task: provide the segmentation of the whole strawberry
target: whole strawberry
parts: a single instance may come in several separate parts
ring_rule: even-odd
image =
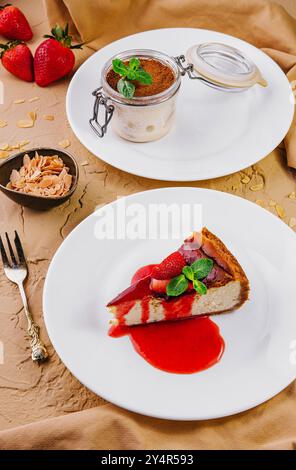
[[[39,45],[35,53],[34,60],[35,81],[39,86],[44,87],[67,75],[73,68],[75,61],[75,56],[71,49],[81,49],[82,43],[74,46],[71,45],[72,37],[68,35],[68,24],[64,29],[57,25],[51,31],[52,35],[46,35],[43,37],[48,38]]]
[[[11,73],[21,79],[25,81],[30,82],[34,81],[33,61],[33,57],[31,52],[27,45],[20,41],[16,40],[17,41],[11,41],[6,44],[0,44],[1,51],[0,56],[3,66]]]
[[[9,4],[0,7],[0,34],[9,39],[17,39],[23,41],[28,41],[32,39],[33,35],[31,28],[24,14],[16,7]]]
[[[170,279],[181,274],[182,270],[186,263],[180,252],[175,252],[171,254],[160,263],[153,268],[151,273],[151,277],[158,280],[165,280]]]

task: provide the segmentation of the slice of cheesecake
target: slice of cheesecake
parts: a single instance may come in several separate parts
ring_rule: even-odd
[[[192,236],[185,241],[178,251],[173,253],[158,265],[152,265],[147,275],[147,269],[143,269],[144,277],[139,279],[109,302],[107,306],[113,316],[112,325],[135,325],[166,320],[176,320],[201,315],[209,315],[230,312],[238,308],[248,299],[249,289],[249,282],[240,264],[219,238],[204,227],[201,233],[194,232]]]

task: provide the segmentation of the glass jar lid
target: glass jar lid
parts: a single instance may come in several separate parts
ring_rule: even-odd
[[[267,86],[267,81],[262,76],[257,66],[239,50],[233,47],[220,43],[205,43],[192,46],[186,53],[186,58],[189,63],[193,64],[194,69],[197,74],[218,85],[233,88],[248,88],[256,84],[263,86]]]

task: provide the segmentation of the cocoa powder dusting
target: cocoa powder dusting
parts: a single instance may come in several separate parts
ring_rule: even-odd
[[[140,97],[151,96],[162,92],[169,88],[175,81],[175,77],[173,72],[171,68],[163,63],[159,61],[152,59],[140,59],[140,63],[142,68],[152,76],[152,83],[149,85],[142,84],[137,81],[133,81],[135,88],[135,92],[134,97]],[[117,91],[117,83],[121,77],[121,76],[113,71],[113,69],[110,69],[107,74],[106,78],[107,82],[113,89]],[[128,65],[128,61],[126,61],[124,65]]]

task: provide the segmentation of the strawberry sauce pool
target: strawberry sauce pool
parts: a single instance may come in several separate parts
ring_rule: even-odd
[[[109,336],[114,337],[120,337],[125,335],[129,335],[134,348],[145,360],[153,366],[161,370],[172,373],[186,374],[195,373],[206,369],[217,363],[223,355],[225,344],[223,339],[220,334],[219,328],[211,319],[206,316],[202,316],[183,320],[160,322],[130,327],[126,326],[112,326],[109,331]],[[144,268],[142,273],[147,272]]]

